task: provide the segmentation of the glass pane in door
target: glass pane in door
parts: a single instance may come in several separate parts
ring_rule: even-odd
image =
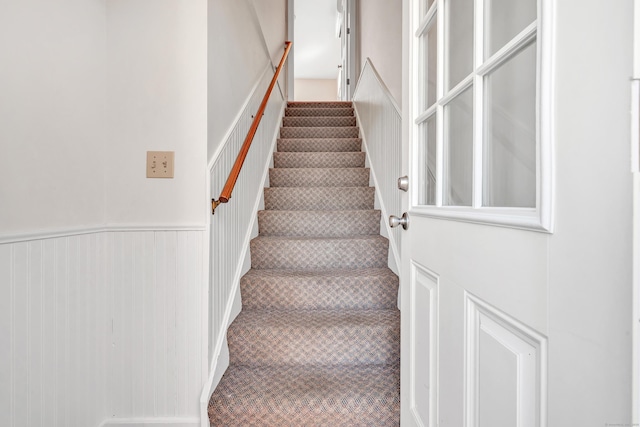
[[[486,104],[485,108],[486,140],[484,145],[483,162],[484,187],[483,206],[520,207],[536,207],[536,45],[535,41],[486,77]]]
[[[443,204],[449,206],[472,206],[473,149],[473,91],[470,87],[455,98],[445,106],[445,183]]]
[[[420,185],[418,201],[419,205],[436,205],[437,167],[437,148],[436,115],[434,114],[424,123],[420,127],[421,132],[420,161],[419,167]]]
[[[428,30],[421,38],[422,48],[421,64],[422,64],[422,85],[423,101],[421,107],[424,111],[436,102],[437,96],[437,24],[434,19]]]
[[[448,2],[447,15],[448,30],[447,35],[448,39],[447,43],[448,47],[447,56],[447,89],[453,88],[471,73],[473,65],[474,0],[452,0]]]
[[[537,0],[487,0],[485,3],[485,26],[486,30],[485,41],[485,59],[494,54],[515,36],[523,30],[537,18]]]

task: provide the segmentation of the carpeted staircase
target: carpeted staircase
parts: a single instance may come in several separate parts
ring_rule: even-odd
[[[242,311],[230,326],[227,334],[230,353],[230,365],[210,400],[208,412],[212,426],[350,426],[398,426],[400,414],[399,385],[400,321],[397,306],[398,277],[387,268],[388,240],[380,235],[380,210],[374,210],[374,188],[369,187],[369,175],[351,103],[342,102],[322,103],[288,103],[269,179],[271,187],[264,190],[265,210],[258,213],[259,236],[251,241],[251,269],[241,280]]]

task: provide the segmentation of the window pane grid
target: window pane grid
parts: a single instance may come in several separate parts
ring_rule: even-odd
[[[419,122],[421,171],[418,205],[444,208],[465,208],[480,211],[499,209],[506,213],[535,211],[537,206],[537,118],[536,114],[537,82],[537,55],[538,9],[537,0],[433,0],[432,9],[420,14],[422,20],[427,12],[430,22],[422,21],[420,39],[420,71],[421,97]],[[436,137],[438,144],[430,144]],[[436,6],[445,9],[435,11]],[[516,14],[511,21],[510,14]]]

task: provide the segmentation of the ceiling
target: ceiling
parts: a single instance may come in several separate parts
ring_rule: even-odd
[[[294,39],[294,70],[295,78],[316,79],[336,79],[338,70],[337,66],[340,64],[340,39],[336,37],[337,5],[336,0],[295,0],[294,5],[295,10]]]

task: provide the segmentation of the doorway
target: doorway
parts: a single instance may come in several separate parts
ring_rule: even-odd
[[[348,76],[345,72],[348,68],[349,55],[342,52],[349,44],[346,40],[347,32],[342,30],[345,26],[345,16],[343,3],[352,3],[351,1],[337,0],[292,0],[289,7],[289,13],[292,18],[289,22],[289,34],[293,34],[293,47],[294,53],[289,70],[293,77],[293,87],[290,86],[290,99],[296,101],[333,101],[350,99],[349,92],[344,89]]]

